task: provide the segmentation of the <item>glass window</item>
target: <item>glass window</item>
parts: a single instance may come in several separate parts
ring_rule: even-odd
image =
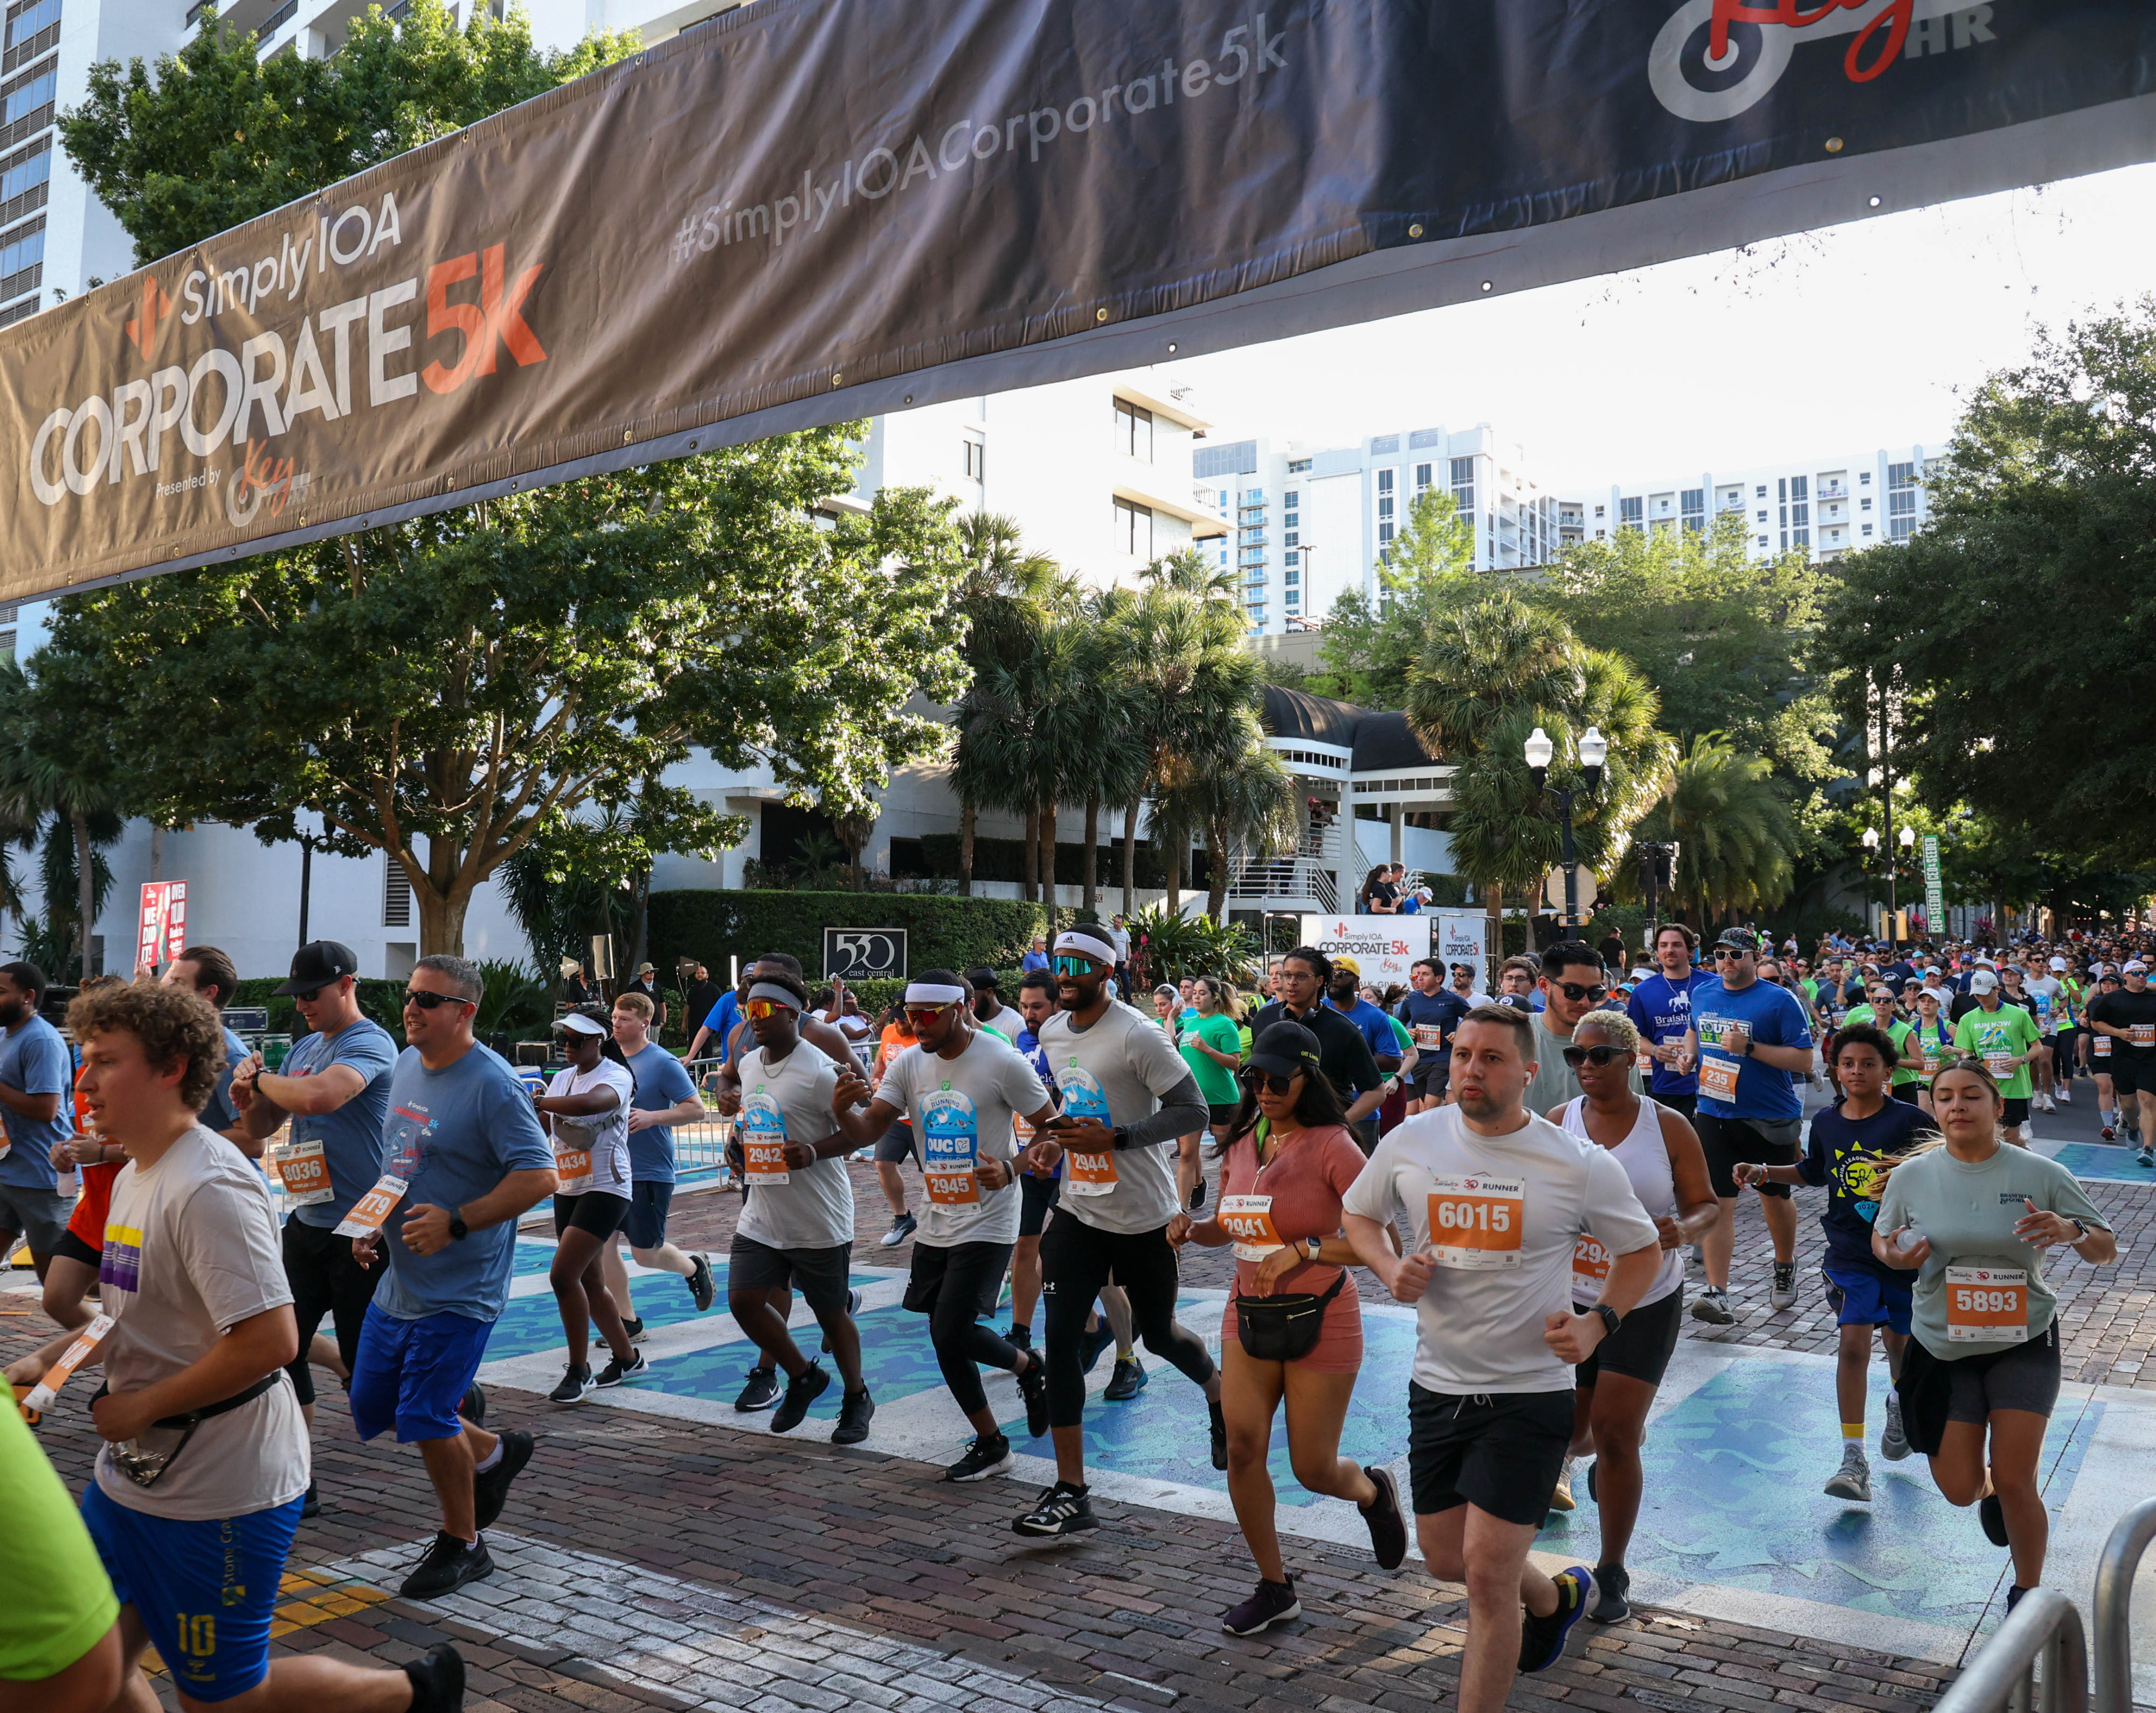
[[[1288,474],[1299,474],[1306,472],[1312,468],[1312,460],[1306,459],[1297,460],[1291,460],[1287,466]]]
[[[1644,499],[1638,497],[1620,497],[1620,527],[1638,530],[1641,527],[1644,509]]]
[[[982,441],[968,437],[962,441],[963,472],[966,479],[976,482],[984,480],[984,445]]]
[[[0,173],[0,203],[10,200],[37,185],[49,181],[52,165],[52,149],[49,141],[35,153]]]
[[[1395,472],[1390,469],[1383,469],[1377,473],[1377,488],[1380,494],[1391,494],[1394,490],[1394,480]]]
[[[1152,458],[1152,413],[1116,397],[1113,402],[1116,450],[1148,463]]]
[[[0,122],[9,123],[52,103],[56,88],[56,71],[48,70],[7,95],[4,105],[4,118],[0,118]]]
[[[39,3],[31,7],[17,16],[8,27],[5,46],[13,49],[59,20],[60,14],[60,0],[39,0]]]
[[[1394,539],[1394,526],[1391,521],[1381,521],[1378,527],[1378,539],[1381,543],[1389,543]]]
[[[1705,490],[1681,490],[1681,508],[1684,526],[1691,531],[1703,531],[1705,513]]]
[[[1153,556],[1152,539],[1153,514],[1149,508],[1117,498],[1112,502],[1116,548],[1121,552],[1149,561]]]
[[[1299,532],[1291,530],[1284,532],[1283,546],[1292,549],[1299,545]]]
[[[34,265],[42,260],[45,241],[44,233],[41,223],[38,229],[0,249],[0,278],[9,276]]]
[[[1284,574],[1284,584],[1291,588],[1299,584],[1301,572],[1297,570],[1288,570]]]

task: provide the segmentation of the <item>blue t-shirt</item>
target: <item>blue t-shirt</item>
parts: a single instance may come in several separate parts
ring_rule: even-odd
[[[1681,982],[1673,982],[1660,972],[1638,983],[1625,1010],[1646,1040],[1658,1045],[1681,1039],[1691,1022],[1691,994],[1698,986],[1719,980],[1709,972],[1694,967]],[[1682,1075],[1657,1060],[1653,1069],[1650,1093],[1658,1095],[1693,1095],[1698,1092],[1697,1075]]]
[[[516,1227],[510,1220],[475,1231],[427,1257],[416,1254],[401,1239],[402,1225],[409,1208],[423,1204],[453,1210],[493,1191],[511,1172],[552,1169],[554,1156],[536,1116],[531,1094],[506,1061],[484,1044],[475,1044],[451,1064],[436,1071],[426,1069],[416,1048],[405,1049],[391,1074],[385,1169],[409,1175],[408,1192],[382,1226],[382,1245],[389,1265],[373,1301],[384,1313],[409,1321],[445,1311],[491,1324],[504,1312],[511,1275]]]
[[[292,1078],[318,1074],[336,1064],[351,1066],[363,1080],[362,1090],[333,1112],[310,1116],[294,1115],[290,1129],[292,1141],[321,1140],[332,1193],[331,1200],[296,1207],[290,1216],[308,1226],[326,1228],[336,1225],[382,1175],[391,1073],[399,1052],[388,1030],[364,1015],[335,1034],[310,1033],[295,1044],[284,1061],[280,1074]]]
[[[1029,951],[1022,957],[1021,972],[1047,969],[1050,965],[1050,957],[1045,952]]]
[[[1471,1008],[1471,1002],[1450,989],[1440,989],[1437,993],[1426,995],[1418,989],[1411,989],[1398,1005],[1394,1015],[1415,1033],[1419,1054],[1417,1073],[1423,1078],[1449,1071],[1448,1055],[1450,1042],[1460,1022]],[[1433,1044],[1418,1032],[1428,1029],[1438,1030],[1439,1039]]]
[[[740,1000],[736,992],[730,988],[722,996],[706,1020],[706,1027],[711,1030],[718,1044],[716,1056],[723,1064],[727,1059],[729,1038],[742,1016]]]
[[[650,1044],[627,1061],[635,1085],[631,1103],[634,1110],[660,1111],[696,1096],[696,1086],[679,1059],[654,1043]],[[630,1131],[628,1140],[633,1182],[675,1182],[676,1177],[673,1131],[670,1126],[654,1126]]]
[[[1840,1105],[1818,1111],[1812,1120],[1807,1151],[1797,1161],[1798,1173],[1806,1184],[1830,1188],[1829,1203],[1820,1218],[1830,1259],[1839,1265],[1864,1269],[1909,1284],[1911,1274],[1887,1268],[1872,1253],[1871,1235],[1887,1174],[1880,1168],[1886,1157],[1905,1152],[1921,1136],[1937,1133],[1937,1122],[1917,1106],[1889,1098],[1880,1112],[1858,1121],[1849,1119]]]
[[[1734,992],[1717,976],[1695,987],[1691,997],[1694,1024],[1699,1030],[1702,1073],[1711,1061],[1738,1068],[1734,1100],[1723,1100],[1709,1094],[1710,1080],[1702,1074],[1697,1110],[1708,1116],[1779,1121],[1801,1120],[1803,1105],[1794,1089],[1795,1074],[1766,1064],[1753,1055],[1724,1053],[1717,1044],[1725,1026],[1740,1023],[1755,1044],[1810,1048],[1814,1043],[1800,1004],[1792,994],[1774,983],[1759,980]]]
[[[222,1028],[226,1063],[200,1116],[203,1125],[220,1132],[237,1126],[239,1116],[228,1094],[237,1066],[249,1054],[244,1043],[232,1029]]]
[[[1355,1026],[1363,1033],[1374,1057],[1398,1061],[1403,1058],[1403,1050],[1387,1013],[1359,996],[1352,1008],[1342,1008],[1328,998],[1325,1002],[1326,1006]]]
[[[52,1192],[57,1190],[58,1173],[49,1159],[52,1147],[74,1136],[71,1058],[65,1042],[52,1024],[35,1014],[0,1039],[0,1083],[27,1095],[53,1095],[59,1097],[53,1119],[41,1123],[0,1106],[0,1120],[11,1147],[0,1163],[0,1185]]]

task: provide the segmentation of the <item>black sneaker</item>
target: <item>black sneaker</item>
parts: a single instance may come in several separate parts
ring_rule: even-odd
[[[895,1217],[889,1229],[879,1241],[883,1247],[896,1247],[915,1232],[918,1222],[909,1210]]]
[[[1299,1618],[1301,1611],[1291,1575],[1286,1582],[1276,1583],[1261,1579],[1254,1594],[1230,1610],[1221,1621],[1224,1633],[1240,1637],[1257,1634],[1275,1624]]]
[[[1095,1325],[1084,1334],[1081,1356],[1081,1373],[1090,1374],[1101,1354],[1113,1341],[1115,1335],[1104,1314],[1097,1317]]]
[[[1030,1536],[1056,1537],[1090,1530],[1098,1525],[1091,1506],[1089,1489],[1060,1480],[1045,1490],[1034,1509],[1014,1521],[1014,1531]]]
[[[1038,1356],[1032,1356],[1025,1369],[1016,1376],[1018,1387],[1025,1404],[1028,1435],[1037,1439],[1048,1433],[1050,1430],[1045,1363]]]
[[[716,1302],[716,1285],[712,1270],[706,1255],[700,1254],[692,1258],[693,1268],[685,1282],[699,1313],[709,1310]]]
[[[468,1387],[460,1403],[459,1414],[466,1421],[475,1426],[484,1428],[488,1403],[485,1391],[475,1380]]]
[[[942,1479],[947,1482],[973,1482],[1009,1469],[1015,1461],[1009,1440],[1000,1433],[992,1436],[977,1436],[968,1443],[968,1449],[959,1460],[947,1468]]]
[[[1389,1571],[1399,1567],[1404,1559],[1408,1542],[1406,1527],[1394,1478],[1388,1469],[1365,1466],[1364,1472],[1377,1490],[1377,1499],[1368,1507],[1358,1507],[1368,1530],[1374,1557],[1380,1567]]]
[[[1597,1567],[1593,1574],[1597,1597],[1589,1615],[1598,1623],[1610,1623],[1628,1618],[1631,1610],[1627,1597],[1629,1591],[1629,1572],[1620,1565]]]
[[[860,1391],[843,1392],[839,1418],[831,1436],[831,1443],[841,1445],[856,1444],[865,1440],[869,1435],[870,1422],[875,1412],[875,1405],[869,1391],[865,1387]],[[778,1424],[774,1418],[774,1429]]]
[[[1979,1500],[1977,1509],[1979,1521],[1986,1538],[1994,1546],[2004,1548],[2009,1546],[2010,1541],[2003,1516],[2003,1509],[1996,1495],[1990,1494]]]
[[[612,1358],[599,1373],[594,1383],[598,1390],[618,1386],[626,1380],[648,1372],[649,1365],[644,1352],[633,1347],[629,1361],[624,1364],[619,1357]]]
[[[859,1289],[850,1288],[847,1294],[847,1313],[850,1319],[859,1316],[864,1299],[862,1292]],[[829,1353],[830,1350],[829,1336],[825,1332],[821,1340],[819,1347],[821,1353]]]
[[[471,1546],[446,1531],[439,1531],[415,1569],[399,1587],[400,1597],[418,1599],[437,1598],[492,1572],[494,1566],[482,1538]]]
[[[734,1408],[737,1412],[748,1413],[772,1408],[778,1400],[780,1392],[776,1369],[757,1366],[747,1372],[747,1383],[735,1402]]]
[[[303,1501],[300,1515],[302,1521],[317,1517],[321,1509],[316,1481],[311,1478]]]
[[[1553,1577],[1558,1604],[1547,1618],[1524,1612],[1518,1669],[1524,1674],[1545,1670],[1561,1657],[1571,1628],[1586,1613],[1594,1590],[1594,1577],[1586,1567],[1574,1565]]]
[[[573,1404],[580,1402],[595,1388],[593,1371],[588,1365],[571,1364],[567,1367],[563,1378],[548,1395],[551,1400],[560,1404]]]
[[[622,1322],[625,1336],[633,1345],[643,1342],[648,1335],[644,1321],[639,1319],[624,1319]]]
[[[786,1433],[798,1426],[804,1418],[810,1404],[827,1389],[830,1382],[830,1374],[813,1362],[799,1376],[791,1378],[771,1422],[773,1433]]]
[[[1029,1326],[1020,1326],[1014,1324],[1006,1333],[1006,1341],[1022,1349],[1031,1350],[1033,1346]]]
[[[1149,1382],[1149,1376],[1134,1351],[1130,1357],[1117,1357],[1110,1381],[1102,1395],[1105,1401],[1121,1402],[1134,1398]]]
[[[1203,1209],[1207,1198],[1207,1184],[1202,1176],[1191,1190],[1188,1203],[1189,1211],[1194,1213]]]
[[[474,1480],[476,1525],[484,1531],[498,1519],[505,1504],[510,1485],[528,1464],[536,1446],[534,1436],[528,1432],[510,1429],[501,1433],[502,1458],[492,1469],[475,1474]]]
[[[409,1713],[460,1713],[465,1690],[465,1666],[455,1647],[445,1643],[436,1645],[415,1659],[406,1662],[402,1668],[413,1687]]]
[[[1227,1436],[1222,1405],[1217,1401],[1209,1401],[1209,1405],[1210,1449],[1212,1466],[1218,1471],[1224,1471],[1228,1468]]]

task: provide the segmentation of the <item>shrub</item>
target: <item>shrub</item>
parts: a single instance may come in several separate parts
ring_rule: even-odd
[[[825,927],[898,928],[908,931],[910,968],[988,967],[1014,970],[1034,936],[1045,931],[1043,906],[1029,902],[925,895],[682,889],[654,893],[649,901],[649,956],[664,969],[686,955],[706,963],[723,982],[732,956],[747,961],[766,951],[783,951],[800,959],[813,988],[823,976],[823,932]]]

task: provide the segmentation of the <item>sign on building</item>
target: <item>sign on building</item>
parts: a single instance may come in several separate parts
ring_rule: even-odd
[[[824,972],[825,980],[857,981],[908,977],[908,931],[897,928],[825,928],[824,944]]]
[[[1430,956],[1434,918],[1427,915],[1383,915],[1325,916],[1306,915],[1301,919],[1301,941],[1333,958],[1344,954],[1356,960],[1363,983],[1382,988],[1394,984],[1406,985],[1413,961]]]
[[[1441,914],[1436,917],[1436,956],[1445,966],[1446,984],[1449,987],[1450,971],[1454,964],[1471,964],[1476,972],[1473,992],[1478,996],[1487,996],[1491,992],[1491,972],[1492,950],[1490,943],[1491,918],[1485,913],[1450,915]]]
[[[138,942],[134,967],[136,972],[152,970],[160,963],[177,958],[185,947],[186,884],[184,880],[146,882],[141,887]]]

